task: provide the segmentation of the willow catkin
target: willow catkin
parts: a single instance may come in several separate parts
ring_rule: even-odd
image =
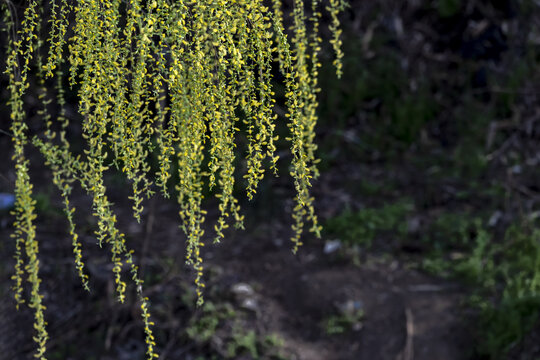
[[[30,289],[28,305],[34,312],[34,328],[36,332],[34,338],[37,346],[35,357],[44,358],[48,336],[44,313],[43,296],[40,290],[41,280],[39,276],[40,261],[38,257],[39,245],[37,240],[34,221],[36,217],[35,210],[35,201],[33,197],[33,186],[30,181],[29,170],[29,161],[26,157],[25,152],[28,142],[27,130],[28,126],[25,121],[23,97],[29,86],[30,61],[34,58],[38,43],[38,22],[39,18],[37,1],[31,1],[25,10],[20,29],[17,33],[16,38],[9,38],[6,62],[8,69],[10,98],[9,102],[11,113],[14,153],[13,157],[16,172],[15,191],[16,198],[14,211],[15,219],[13,237],[16,243],[15,259],[14,290],[17,306],[24,302],[23,295],[23,278],[26,274]],[[11,19],[16,16],[12,16],[7,19],[8,25],[8,34],[12,34],[15,25]]]
[[[128,239],[119,229],[103,176],[113,166],[123,173],[131,185],[131,199],[134,218],[139,222],[144,210],[144,200],[153,195],[157,186],[165,197],[174,189],[179,207],[181,226],[187,237],[186,262],[193,267],[199,305],[203,298],[203,256],[205,211],[202,206],[207,187],[213,190],[218,200],[219,215],[214,225],[215,242],[220,241],[231,222],[242,228],[243,216],[234,192],[239,154],[235,146],[241,128],[247,141],[244,178],[247,198],[252,199],[267,170],[277,173],[275,96],[272,85],[275,65],[284,79],[292,158],[290,170],[296,191],[293,213],[293,251],[297,252],[305,224],[318,236],[320,230],[310,191],[312,179],[318,177],[315,137],[319,58],[322,41],[319,34],[322,7],[329,11],[337,75],[341,75],[341,45],[338,15],[344,4],[341,0],[312,0],[308,5],[301,0],[294,0],[291,31],[287,32],[280,0],[273,0],[269,9],[262,0],[207,0],[203,1],[137,0],[55,0],[39,2],[30,0],[19,15],[10,1],[1,2],[9,41],[6,54],[16,176],[14,293],[18,305],[25,301],[23,287],[27,278],[30,288],[28,303],[34,309],[37,349],[36,358],[44,359],[48,335],[40,288],[38,246],[35,231],[35,205],[29,173],[29,161],[25,154],[30,143],[40,150],[62,197],[72,239],[75,268],[85,289],[89,286],[73,214],[75,210],[70,199],[73,187],[77,184],[92,198],[92,209],[97,221],[96,239],[99,246],[109,249],[118,300],[125,301],[128,284],[124,270],[128,269],[139,296],[149,359],[157,356],[147,300]],[[83,153],[73,152],[68,132],[72,118],[66,114],[64,78],[77,95],[78,121],[82,129]],[[36,77],[44,132],[31,137],[22,99]],[[20,14],[23,18],[19,25],[15,21]],[[49,110],[55,106],[60,109],[56,113]]]

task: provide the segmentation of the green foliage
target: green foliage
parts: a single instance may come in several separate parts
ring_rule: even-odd
[[[466,140],[457,146],[453,153],[454,161],[455,171],[464,176],[472,179],[477,178],[482,175],[487,167],[488,162],[485,154],[485,150],[476,143]]]
[[[253,360],[261,360],[265,359],[270,360],[283,360],[288,359],[282,353],[281,349],[283,348],[284,342],[280,337],[274,334],[268,335],[262,338],[256,334],[256,332],[252,330],[247,331],[242,329],[236,326],[233,330],[232,337],[227,346],[227,354],[229,359],[235,359],[247,352]]]
[[[494,273],[495,268],[495,264],[492,252],[491,235],[482,226],[480,220],[475,220],[474,224],[476,233],[474,237],[472,249],[468,255],[458,260],[454,268],[455,272],[471,283],[476,284],[485,289],[493,289],[495,285],[496,280],[494,276],[490,276]]]
[[[364,311],[362,309],[358,309],[351,312],[343,312],[339,314],[332,315],[325,319],[322,326],[325,331],[329,335],[336,335],[343,334],[349,331],[353,330],[362,326],[362,323],[365,317]]]
[[[482,220],[465,211],[466,212],[446,212],[438,215],[434,221],[429,225],[423,240],[431,252],[429,256],[423,259],[422,266],[424,270],[438,275],[451,276],[457,276],[471,284],[485,288],[493,288],[495,279],[492,275],[494,264],[492,249],[492,234],[483,227]]]
[[[477,346],[477,352],[482,355],[491,359],[504,359],[509,350],[518,344],[537,322],[540,304],[540,296],[536,294],[533,296],[520,296],[512,298],[506,296],[495,306],[489,304],[485,305],[481,308],[480,322],[479,327],[480,331],[478,335],[480,340]]]
[[[332,137],[322,144],[321,157],[328,157],[338,148],[345,152],[345,147],[349,145],[349,150],[353,155],[360,156],[368,152],[376,150],[392,156],[397,152],[417,141],[421,132],[440,112],[440,106],[432,95],[433,83],[428,80],[421,80],[412,87],[407,71],[401,67],[399,55],[384,46],[392,39],[386,32],[376,29],[371,38],[369,51],[379,54],[369,59],[362,38],[353,33],[348,33],[345,50],[349,55],[344,60],[344,75],[349,81],[345,84],[336,81],[330,70],[323,67],[321,81],[323,88],[328,89],[321,97],[321,110],[322,118],[332,120],[328,125]],[[364,120],[361,133],[354,133],[354,139],[349,136],[358,126],[353,127],[350,123],[360,118]],[[343,138],[349,140],[344,143]]]
[[[502,359],[509,350],[518,344],[532,327],[536,324],[540,306],[540,231],[528,220],[511,225],[507,230],[502,242],[493,242],[494,235],[483,226],[481,221],[477,219],[467,221],[465,215],[461,220],[453,221],[449,218],[460,219],[455,214],[451,214],[441,223],[436,227],[440,230],[444,228],[448,231],[447,236],[450,243],[461,244],[463,252],[461,256],[445,258],[440,251],[424,262],[424,268],[440,274],[452,275],[466,281],[473,289],[469,301],[478,311],[476,350],[478,354],[493,359]],[[456,224],[456,231],[451,231],[449,224]]]
[[[109,247],[118,300],[124,302],[127,284],[122,271],[127,267],[138,294],[146,337],[148,359],[158,357],[149,314],[149,300],[144,296],[143,285],[133,253],[118,225],[103,178],[112,166],[118,168],[131,184],[133,217],[140,222],[145,200],[153,195],[157,186],[167,198],[173,169],[178,180],[175,184],[181,226],[187,237],[186,262],[195,269],[198,303],[202,304],[204,224],[206,212],[202,207],[206,186],[213,190],[219,202],[220,215],[214,227],[218,242],[231,221],[240,226],[243,220],[234,190],[235,182],[236,139],[242,121],[248,146],[245,177],[247,197],[251,199],[266,171],[264,165],[267,161],[276,173],[275,96],[272,86],[272,71],[275,63],[284,79],[288,123],[292,157],[291,172],[297,194],[293,214],[293,251],[297,251],[305,224],[310,222],[310,231],[319,236],[320,229],[310,193],[311,181],[318,176],[315,138],[320,42],[319,30],[322,2],[313,0],[307,13],[303,0],[294,1],[291,32],[286,34],[280,0],[273,0],[271,10],[260,0],[216,1],[122,0],[54,1],[31,0],[20,10],[10,1],[1,2],[8,43],[6,59],[16,180],[15,228],[16,262],[14,279],[17,304],[23,303],[23,279],[27,279],[31,290],[29,305],[35,312],[37,358],[45,359],[47,335],[39,276],[39,245],[35,236],[35,205],[27,155],[31,144],[40,150],[53,175],[53,182],[61,194],[70,227],[76,267],[84,287],[88,286],[70,198],[74,186],[78,184],[92,199],[92,208],[98,224],[95,234],[99,245]],[[341,33],[338,16],[346,4],[340,0],[329,0],[326,8],[331,18],[332,45],[336,55],[334,63],[338,76],[342,73]],[[81,153],[71,145],[81,139],[69,138],[67,130],[74,119],[66,115],[66,79],[76,96],[84,145]],[[41,103],[39,112],[45,130],[31,137],[23,99],[32,91],[29,84],[38,84],[37,96]],[[153,171],[150,162],[154,156],[158,159],[158,169]],[[57,114],[48,112],[53,103],[60,108]]]
[[[202,307],[202,314],[199,316],[193,317],[189,320],[186,332],[189,338],[199,344],[209,342],[220,326],[222,326],[224,320],[235,317],[235,313],[231,306],[225,305],[218,306],[212,302],[207,301]]]
[[[406,92],[392,104],[389,105],[389,116],[390,120],[387,128],[392,136],[399,141],[405,144],[412,144],[417,138],[423,128],[435,115],[438,108],[433,98],[426,89],[422,88],[413,93]],[[380,136],[384,136],[382,133]]]
[[[233,332],[233,340],[228,346],[228,357],[233,358],[238,357],[241,353],[244,350],[248,352],[252,358],[256,359],[260,358],[257,349],[257,338],[255,332],[252,330],[243,334],[236,331]]]
[[[479,338],[483,339],[479,344],[478,351],[494,359],[503,358],[505,353],[519,342],[537,322],[540,305],[540,230],[531,228],[531,224],[521,223],[512,226],[506,231],[505,243],[486,249],[481,256],[497,259],[495,266],[484,268],[477,278],[480,283],[490,285],[496,282],[504,285],[502,293],[494,303],[484,300],[477,301],[481,311],[481,324]]]
[[[473,217],[469,212],[464,211],[462,212],[445,212],[438,214],[434,220],[429,226],[424,237],[423,241],[433,247],[433,249],[437,251],[441,250],[469,248],[470,240],[469,234],[474,229],[474,225],[478,220]]]
[[[325,224],[325,229],[328,235],[337,237],[348,245],[358,245],[368,247],[371,245],[376,235],[382,232],[394,231],[399,236],[404,236],[407,230],[406,226],[406,215],[412,211],[413,206],[409,200],[402,200],[397,202],[385,205],[379,208],[366,208],[355,212],[347,209],[338,216],[328,219]]]
[[[245,353],[249,354],[252,359],[282,359],[281,350],[283,347],[283,340],[274,334],[263,336],[252,330],[248,330],[241,324],[243,319],[242,313],[235,311],[231,305],[227,303],[217,303],[210,301],[206,301],[198,311],[189,319],[187,327],[185,331],[187,338],[201,348],[212,348],[217,339],[222,343],[220,352],[227,359],[235,359]],[[193,298],[189,298],[185,300],[188,306],[192,304]],[[197,294],[193,294],[195,298]]]
[[[357,189],[359,194],[370,196],[381,195],[379,194],[387,193],[391,190],[392,186],[390,184],[375,182],[371,182],[364,179],[360,179],[359,181],[355,181],[350,185]],[[353,190],[355,189],[350,189]]]
[[[515,110],[516,101],[519,99],[522,85],[528,80],[537,79],[537,54],[538,50],[532,47],[526,47],[524,56],[514,59],[512,65],[506,73],[499,79],[494,79],[493,81],[500,90],[496,95],[495,99],[495,109],[500,117],[510,117]],[[525,1],[521,4],[524,5]]]
[[[435,0],[435,7],[439,15],[440,16],[444,18],[453,16],[457,14],[460,10],[462,6],[462,1],[460,0]]]

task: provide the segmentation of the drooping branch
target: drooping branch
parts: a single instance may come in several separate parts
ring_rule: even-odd
[[[325,5],[318,0],[312,0],[308,8],[302,0],[295,0],[290,34],[286,33],[280,1],[274,0],[270,10],[259,0],[209,0],[205,1],[131,0],[31,1],[25,6],[21,24],[17,23],[17,9],[7,0],[2,3],[9,44],[6,59],[9,86],[15,169],[17,174],[14,239],[16,243],[15,296],[18,304],[23,302],[23,279],[27,272],[31,293],[29,305],[35,310],[38,350],[35,356],[43,360],[47,338],[39,275],[38,244],[35,237],[34,206],[26,148],[31,142],[40,150],[53,174],[53,181],[61,193],[72,239],[75,266],[84,287],[88,289],[88,278],[84,269],[83,252],[76,233],[71,196],[72,187],[77,183],[92,197],[92,208],[98,222],[96,234],[98,245],[109,247],[118,298],[123,302],[127,285],[122,273],[127,265],[137,287],[145,327],[148,358],[157,357],[148,305],[130,247],[117,225],[104,181],[104,174],[114,165],[125,174],[132,187],[133,216],[140,221],[144,200],[153,195],[156,185],[165,196],[176,191],[182,228],[187,236],[186,262],[195,269],[198,302],[202,304],[204,224],[206,212],[202,207],[205,187],[216,188],[220,214],[214,227],[218,242],[231,221],[241,228],[243,216],[233,190],[235,186],[236,135],[243,127],[247,142],[246,196],[251,199],[266,171],[267,162],[271,171],[277,172],[275,95],[273,91],[273,67],[277,65],[284,79],[292,158],[291,171],[297,193],[293,214],[293,251],[297,252],[305,222],[310,223],[310,231],[318,235],[320,230],[310,193],[311,181],[318,176],[315,137],[320,40],[319,31],[320,8]],[[67,133],[71,119],[65,112],[65,77],[76,91],[85,147],[82,154],[74,154]],[[44,103],[40,113],[46,126],[44,133],[30,140],[23,98],[34,76],[40,86],[39,98]],[[338,14],[344,3],[338,0],[329,0],[327,8],[331,17],[332,44],[336,53],[336,70],[341,75],[341,56]],[[51,98],[56,100],[58,115],[46,111]],[[157,172],[149,165],[155,155],[159,168]],[[55,78],[54,87],[47,88],[48,78]]]

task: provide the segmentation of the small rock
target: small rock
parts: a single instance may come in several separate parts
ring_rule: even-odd
[[[242,301],[241,306],[242,308],[256,312],[258,312],[259,308],[257,300],[253,298],[246,298]]]
[[[353,315],[358,313],[358,312],[363,310],[363,302],[360,300],[348,300],[345,302],[337,305],[339,311],[345,315]]]
[[[422,224],[421,218],[418,216],[414,216],[416,217],[409,218],[407,221],[407,230],[409,234],[416,234],[420,232]]]
[[[276,247],[281,248],[284,244],[284,242],[282,238],[276,237],[274,238],[273,239],[273,243]]]
[[[257,313],[259,309],[258,303],[256,298],[256,294],[253,288],[249,284],[243,283],[237,283],[231,287],[231,291],[235,296],[237,302],[241,308],[248,310],[253,311]]]
[[[338,250],[342,247],[342,244],[340,240],[330,240],[325,242],[324,248],[323,252],[326,254],[330,254]]]
[[[511,173],[516,174],[521,174],[522,172],[522,166],[518,164],[519,165],[516,165],[510,168]]]
[[[244,283],[237,283],[232,286],[231,291],[238,297],[246,298],[252,296],[256,293],[255,292],[252,287],[248,284]]]
[[[497,210],[491,216],[488,222],[488,226],[491,227],[493,227],[497,225],[497,224],[501,219],[503,215],[503,214],[501,211]]]

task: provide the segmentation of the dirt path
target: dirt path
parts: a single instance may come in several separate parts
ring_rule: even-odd
[[[467,338],[460,306],[464,293],[456,284],[448,283],[407,268],[403,263],[371,257],[357,267],[333,254],[327,255],[323,253],[320,241],[304,246],[297,257],[291,254],[288,244],[278,245],[267,236],[254,239],[230,239],[230,243],[236,245],[209,250],[215,256],[210,262],[223,270],[223,282],[250,284],[256,291],[257,308],[254,316],[257,326],[268,332],[276,332],[286,340],[286,346],[296,360],[358,360],[362,359],[421,360],[452,360],[465,359]],[[352,302],[366,313],[359,329],[336,335],[327,335],[322,324],[328,317],[338,313]]]

